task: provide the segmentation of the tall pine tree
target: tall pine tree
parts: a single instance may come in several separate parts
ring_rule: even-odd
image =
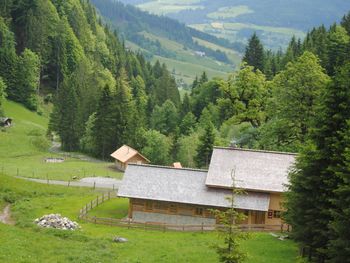
[[[349,225],[349,219],[346,215],[349,205],[348,192],[349,186],[347,164],[348,155],[347,151],[346,136],[349,127],[347,122],[350,118],[350,88],[349,83],[350,65],[345,65],[336,75],[333,81],[327,88],[323,94],[313,128],[310,134],[310,139],[298,159],[294,170],[290,176],[290,185],[286,205],[287,210],[286,221],[292,225],[294,239],[300,243],[309,259],[315,262],[347,262],[349,254],[348,237],[348,229],[343,228]]]
[[[265,61],[264,56],[264,49],[262,44],[256,33],[254,33],[250,39],[249,39],[243,59],[243,61],[247,63],[248,65],[253,66],[255,70],[259,70],[262,72],[264,72]]]
[[[214,126],[210,121],[205,125],[205,126],[203,134],[200,136],[199,140],[199,144],[196,151],[196,155],[195,160],[199,168],[208,167],[208,166],[210,162],[214,144],[215,139]]]

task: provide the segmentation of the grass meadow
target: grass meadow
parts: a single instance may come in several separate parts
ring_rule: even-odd
[[[203,233],[181,232],[165,232],[123,228],[91,224],[80,221],[81,230],[75,231],[66,231],[51,229],[43,229],[36,226],[33,222],[36,218],[49,213],[59,213],[76,221],[78,210],[86,203],[93,199],[100,193],[89,189],[48,185],[43,185],[14,178],[0,174],[0,200],[11,203],[12,217],[17,222],[15,226],[0,224],[0,250],[0,262],[126,262],[150,262],[168,262],[172,263],[183,262],[218,262],[217,256],[212,246],[221,240],[215,232]],[[248,254],[247,263],[265,263],[295,262],[297,251],[296,245],[291,241],[280,241],[266,233],[252,233],[250,239],[242,242],[242,247]],[[125,215],[127,210],[127,199],[111,199],[91,212],[91,215],[119,218]],[[111,242],[114,236],[121,236],[127,238],[128,242],[119,244]]]
[[[6,101],[4,107],[6,115],[13,118],[13,127],[7,129],[3,132],[0,132],[0,171],[10,175],[17,175],[25,177],[29,177],[56,180],[71,180],[74,176],[79,178],[93,176],[104,176],[117,178],[121,178],[122,174],[113,169],[113,163],[109,162],[91,162],[55,153],[49,151],[51,144],[47,139],[45,135],[47,130],[48,117],[40,116],[24,108],[20,105],[10,101]],[[44,159],[52,157],[62,157],[66,160],[62,163],[46,163]]]

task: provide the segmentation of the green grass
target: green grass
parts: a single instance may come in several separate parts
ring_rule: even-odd
[[[240,5],[236,6],[220,7],[217,11],[207,14],[207,17],[213,19],[221,19],[234,18],[244,14],[249,14],[255,12],[247,6],[245,5]]]
[[[64,180],[70,180],[74,175],[79,178],[91,176],[105,176],[121,178],[122,174],[112,169],[113,164],[109,162],[89,162],[76,158],[66,157],[64,163],[46,163],[45,159],[49,157],[65,157],[59,154],[52,153],[48,151],[49,142],[44,143],[47,139],[45,137],[48,122],[48,118],[39,115],[26,109],[22,106],[16,103],[9,101],[5,101],[4,108],[6,115],[14,119],[14,126],[8,129],[4,132],[0,132],[0,171],[3,171],[10,175],[18,175],[26,177],[43,178],[49,177],[49,179]]]
[[[253,24],[243,23],[228,23],[223,20],[216,20],[211,22],[199,24],[188,25],[196,29],[217,36],[215,37],[224,38],[234,42],[244,42],[248,39],[243,37],[237,34],[243,30],[262,31],[260,38],[268,48],[277,49],[282,46],[287,46],[290,40],[293,35],[299,38],[303,38],[305,35],[305,33],[299,30],[291,28],[284,27],[280,27],[262,26]]]
[[[190,84],[192,83],[196,75],[199,76],[204,70],[208,74],[209,78],[218,77],[226,78],[228,74],[234,70],[233,66],[223,63],[217,61],[209,57],[199,57],[195,55],[193,50],[185,50],[183,45],[165,38],[156,36],[150,33],[142,32],[142,35],[151,40],[158,40],[163,48],[176,53],[176,58],[167,58],[158,56],[154,56],[152,62],[158,60],[162,63],[165,63],[171,72],[174,68],[176,73],[175,77],[183,79],[185,83]],[[232,62],[239,64],[239,59],[236,54]],[[211,43],[210,42],[206,42],[207,46]],[[219,46],[215,45],[217,50]],[[232,56],[235,53],[231,53]]]
[[[231,61],[232,62],[236,65],[239,65],[241,62],[241,57],[238,52],[215,44],[198,38],[193,38],[193,40],[198,42],[198,44],[211,49],[215,50],[219,50],[226,53],[226,54]]]
[[[147,231],[139,229],[130,229],[91,224],[83,222],[79,222],[82,228],[78,231],[65,231],[50,229],[42,229],[33,224],[34,219],[48,213],[59,213],[74,220],[80,208],[99,194],[91,189],[73,188],[67,188],[62,186],[44,185],[0,175],[0,199],[10,200],[12,204],[11,209],[16,222],[15,226],[0,225],[0,262],[119,262],[123,263],[136,262],[148,263],[155,262],[175,263],[180,262],[218,262],[217,257],[212,245],[221,240],[215,232],[204,233]],[[297,251],[296,245],[291,241],[280,241],[266,233],[254,233],[250,239],[242,243],[242,248],[250,255],[246,263],[275,263],[279,262],[290,263],[295,262]],[[125,209],[125,201],[113,199],[98,207],[97,215],[106,215],[115,214],[112,207],[115,206],[115,212],[120,209]],[[128,239],[129,243],[119,244],[111,242],[113,236],[121,236]]]
[[[203,9],[204,7],[200,5],[196,5],[201,2],[199,1],[201,0],[153,0],[155,1],[151,1],[137,5],[139,8],[143,10],[154,14],[161,15],[165,15],[171,13],[177,13],[181,11],[190,10]]]
[[[89,212],[89,216],[94,216],[102,218],[108,218],[121,219],[127,217],[128,213],[128,199],[124,198],[113,198],[103,203]]]

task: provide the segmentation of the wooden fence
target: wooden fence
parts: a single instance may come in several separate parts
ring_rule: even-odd
[[[104,202],[116,197],[116,191],[105,193],[101,196],[97,196],[97,198],[88,203],[81,209],[79,213],[79,219],[90,223],[114,226],[124,227],[130,229],[135,228],[147,230],[168,231],[180,231],[203,232],[208,231],[219,230],[224,228],[227,226],[215,224],[211,225],[202,224],[198,225],[178,224],[166,224],[150,222],[136,222],[129,218],[123,219],[108,218],[104,218],[93,216],[89,216],[88,213],[89,211],[98,206]],[[289,231],[289,226],[284,224],[282,225],[275,225],[247,224],[242,224],[238,227],[243,231],[279,231],[283,232],[285,231]]]
[[[104,193],[100,196],[97,196],[96,199],[92,200],[83,207],[80,209],[78,218],[80,219],[84,219],[89,216],[87,214],[87,213],[94,208],[98,206],[104,202],[116,197],[116,191],[109,191],[108,193]]]

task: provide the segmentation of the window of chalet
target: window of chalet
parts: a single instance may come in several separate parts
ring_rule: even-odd
[[[199,216],[203,216],[203,210],[205,209],[198,207],[196,207],[195,211],[195,215]]]
[[[151,201],[146,201],[145,205],[145,209],[149,211],[153,210],[153,202]]]
[[[172,213],[177,213],[177,205],[175,204],[170,204],[169,207],[169,212]]]
[[[275,210],[273,212],[273,217],[276,218],[281,218],[281,211]]]

